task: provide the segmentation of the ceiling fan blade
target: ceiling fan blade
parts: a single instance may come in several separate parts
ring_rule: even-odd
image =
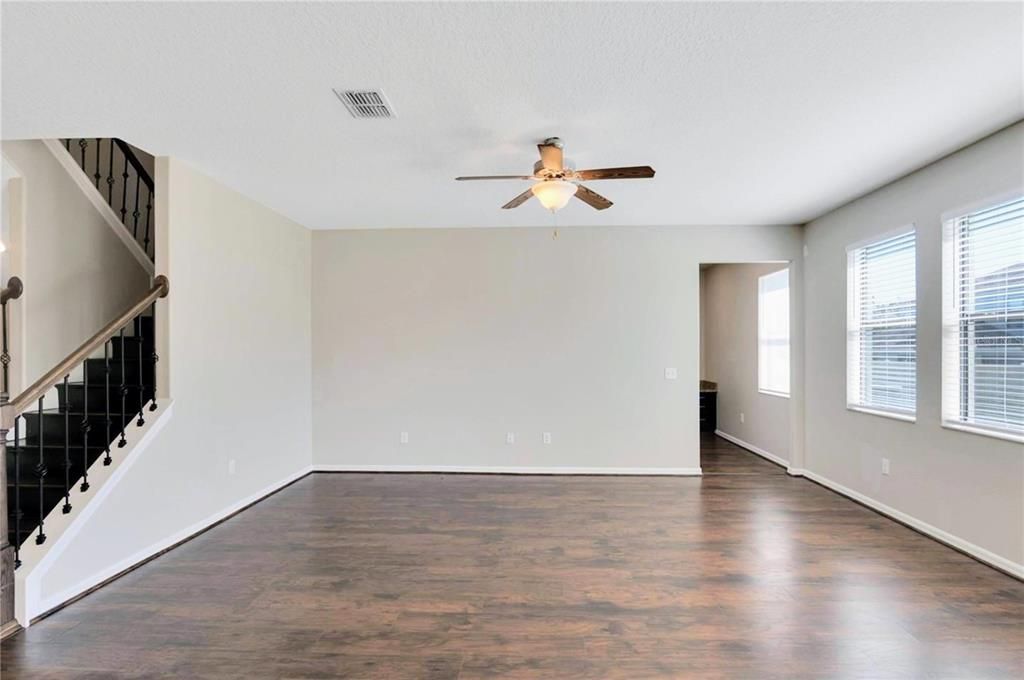
[[[561,172],[563,169],[563,151],[561,147],[554,144],[539,144],[538,148],[541,158],[541,163],[545,169],[554,172]]]
[[[515,208],[523,204],[533,196],[532,188],[523,192],[501,207],[504,209],[510,209]]]
[[[628,167],[608,168],[580,170],[576,171],[577,176],[582,180],[586,181],[604,179],[650,178],[655,176],[655,170],[648,166],[632,166]]]
[[[579,184],[575,197],[581,200],[597,210],[604,210],[614,205],[610,200]]]
[[[477,180],[526,180],[535,179],[531,176],[515,176],[509,175],[507,176],[461,176],[454,178],[458,181]]]

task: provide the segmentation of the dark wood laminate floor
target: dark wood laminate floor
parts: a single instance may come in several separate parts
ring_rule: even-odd
[[[987,567],[714,437],[705,442],[705,478],[667,478],[318,474],[300,482],[2,643],[2,678],[147,677],[204,678],[829,678],[1020,678],[1024,673],[1024,585]]]

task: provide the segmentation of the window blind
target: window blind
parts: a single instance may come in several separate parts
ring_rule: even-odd
[[[912,416],[916,409],[916,234],[912,229],[848,251],[848,299],[847,400],[848,406]]]
[[[945,243],[946,249],[943,328],[943,418],[945,422],[1018,435],[1024,434],[1024,196],[961,216],[946,223]]]
[[[784,269],[759,277],[758,282],[758,386],[760,391],[782,396],[788,396],[790,392],[790,356],[789,269]]]

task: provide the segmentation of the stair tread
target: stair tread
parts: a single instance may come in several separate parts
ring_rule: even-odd
[[[30,442],[28,439],[21,439],[16,442],[12,441],[7,441],[7,449],[9,452],[17,448],[22,451],[29,449],[39,449],[39,442]],[[65,445],[63,441],[58,441],[54,442],[44,442],[43,449],[58,449],[63,450]],[[104,449],[106,445],[94,442],[89,444],[89,449]],[[73,450],[77,449],[82,450],[82,443],[70,442],[69,447]]]
[[[90,381],[88,385],[90,388],[94,388],[100,390],[105,388],[105,383],[101,382]],[[85,387],[85,382],[83,381],[69,381],[69,387]],[[110,388],[112,389],[121,387],[119,383],[111,383]],[[139,383],[129,383],[125,386],[137,388]],[[60,383],[57,387],[62,387],[64,383]],[[145,386],[149,386],[144,380],[143,385]]]
[[[45,415],[57,415],[64,416],[64,411],[59,407],[47,408],[41,412]],[[87,417],[94,418],[98,418],[106,415],[105,410],[100,410],[94,411],[90,409]],[[69,419],[77,416],[80,418],[86,415],[83,411],[68,411]],[[22,416],[37,416],[40,412],[36,409],[22,414]],[[120,411],[112,405],[110,415],[115,416],[120,415]],[[139,412],[137,410],[133,413],[130,411],[125,415],[133,415]]]

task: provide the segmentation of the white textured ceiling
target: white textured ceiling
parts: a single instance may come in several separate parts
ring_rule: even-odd
[[[534,200],[511,212],[498,207],[527,187],[517,182],[455,183],[456,174],[527,173],[538,156],[533,145],[546,136],[561,135],[578,167],[650,164],[659,172],[654,180],[601,181],[589,185],[617,203],[602,214],[575,200],[558,215],[561,224],[657,225],[803,222],[1024,116],[1021,3],[502,3],[72,4],[2,3],[2,137],[120,136],[156,154],[177,155],[225,183],[312,228],[549,225],[552,219]],[[394,121],[352,120],[331,87],[383,87],[399,115]]]

